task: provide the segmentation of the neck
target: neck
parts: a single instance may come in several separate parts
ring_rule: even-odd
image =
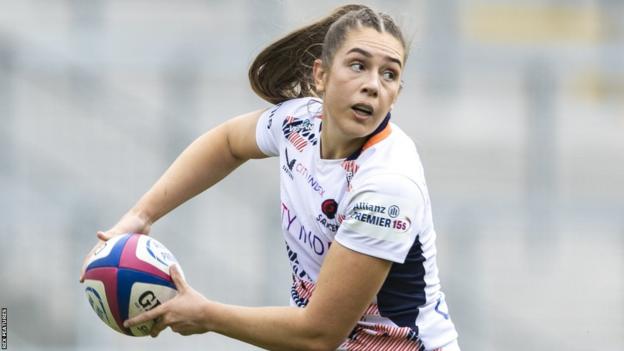
[[[366,137],[358,138],[350,138],[342,133],[336,128],[332,126],[329,118],[324,118],[320,137],[321,153],[321,159],[340,159],[349,157],[353,153],[361,148],[366,141]]]

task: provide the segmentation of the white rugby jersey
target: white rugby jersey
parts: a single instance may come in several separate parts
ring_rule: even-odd
[[[434,350],[456,339],[457,335],[441,290],[436,262],[435,233],[432,221],[431,207],[421,163],[414,144],[410,138],[386,117],[361,150],[345,159],[320,159],[320,139],[322,116],[322,101],[314,98],[299,98],[278,104],[263,113],[257,125],[256,138],[260,150],[267,155],[280,157],[282,228],[293,276],[291,304],[304,308],[312,294],[324,258],[332,242],[336,241],[355,251],[388,260],[393,262],[389,275],[374,300],[349,337],[341,346],[340,350]]]

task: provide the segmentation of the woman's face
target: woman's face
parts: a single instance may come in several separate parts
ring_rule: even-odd
[[[328,120],[328,124],[335,130],[332,134],[341,136],[347,140],[362,138],[372,133],[390,110],[399,93],[404,56],[404,49],[400,41],[388,33],[380,33],[371,28],[364,27],[349,32],[345,41],[335,54],[333,61],[328,71],[319,61],[315,62],[314,73],[317,91],[323,94],[325,116]]]

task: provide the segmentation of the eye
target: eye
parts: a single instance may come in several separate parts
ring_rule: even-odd
[[[360,72],[364,70],[364,65],[362,63],[358,62],[354,62],[350,64],[350,68],[355,72]]]
[[[390,70],[387,70],[383,72],[383,78],[389,81],[394,81],[396,78],[396,74],[395,72]]]

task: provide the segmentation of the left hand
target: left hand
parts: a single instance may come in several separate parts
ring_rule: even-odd
[[[154,337],[158,336],[163,329],[170,327],[173,331],[183,335],[188,335],[208,332],[209,330],[202,319],[204,315],[201,308],[209,301],[202,295],[189,286],[182,276],[177,265],[173,264],[170,268],[170,275],[179,293],[175,297],[151,310],[134,317],[124,322],[124,327],[131,327],[145,322],[151,320],[156,320],[151,330],[150,335]]]

